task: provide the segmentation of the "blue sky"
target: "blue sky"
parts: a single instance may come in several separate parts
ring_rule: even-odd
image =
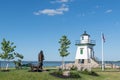
[[[120,36],[119,38],[120,30],[120,16],[119,18],[120,12],[120,0],[0,0],[0,41],[1,43],[3,38],[4,38],[13,42],[17,46],[16,51],[24,55],[24,60],[28,60],[30,61],[37,60],[37,56],[41,49],[42,50],[43,50],[45,56],[45,60],[48,61],[59,61],[62,59],[59,55],[58,49],[60,46],[58,42],[62,35],[67,35],[69,40],[70,38],[71,44],[69,50],[70,54],[69,56],[65,58],[65,60],[69,61],[74,61],[75,59],[76,50],[75,41],[79,39],[81,34],[85,31],[87,31],[87,33],[91,35],[91,39],[96,40],[96,46],[94,47],[96,58],[97,56],[100,60],[101,58],[101,32],[103,32],[105,36],[106,41],[104,45],[104,54],[105,60],[112,60],[117,61],[115,60],[120,60],[120,51],[119,47],[120,43]]]

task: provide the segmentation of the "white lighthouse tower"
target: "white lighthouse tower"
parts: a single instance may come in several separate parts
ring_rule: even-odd
[[[75,64],[87,64],[91,63],[92,60],[93,62],[94,56],[94,51],[93,47],[95,46],[95,41],[90,39],[90,35],[86,33],[86,31],[84,31],[84,33],[80,36],[80,40],[76,41],[75,45],[77,46],[76,54],[75,59]]]

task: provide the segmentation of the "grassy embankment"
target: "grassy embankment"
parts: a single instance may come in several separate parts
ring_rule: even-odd
[[[12,69],[12,70],[9,71],[11,72],[0,72],[0,80],[120,80],[120,72],[118,71],[107,71],[103,72],[98,69],[97,70],[93,70],[98,74],[100,75],[98,76],[94,76],[83,74],[80,73],[81,78],[77,79],[64,79],[56,77],[53,76],[49,74],[51,71],[45,72],[28,72],[28,69],[24,70],[16,70]]]

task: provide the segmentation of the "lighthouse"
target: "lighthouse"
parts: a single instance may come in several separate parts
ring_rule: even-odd
[[[75,44],[77,47],[75,59],[75,64],[87,64],[91,63],[91,60],[93,63],[94,59],[94,51],[93,47],[95,46],[95,40],[91,40],[90,37],[90,35],[86,33],[86,31],[84,31],[84,33],[80,36],[80,40],[77,40]]]

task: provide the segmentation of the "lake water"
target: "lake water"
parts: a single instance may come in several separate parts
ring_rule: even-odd
[[[51,66],[51,67],[55,66],[59,66],[63,63],[60,61],[44,61],[43,66],[48,67],[46,66]],[[36,61],[23,61],[22,64],[30,64],[37,65],[39,63]],[[9,65],[9,67],[15,67],[14,63],[11,61],[8,63]],[[5,64],[6,64],[4,61],[1,61],[0,63],[1,67],[6,66]],[[64,62],[67,63],[73,63],[73,61],[66,61],[68,62]]]
[[[44,61],[44,62],[43,66],[47,67],[48,66],[52,66],[50,67],[56,66],[60,66],[62,64],[61,61]],[[109,64],[114,64],[120,66],[120,61],[107,61],[104,63]],[[30,63],[36,65],[39,63],[36,61],[23,61],[22,64],[28,64]],[[12,61],[10,62],[9,63],[9,67],[15,67],[14,63]],[[0,61],[0,65],[1,67],[5,66],[5,62],[4,61]],[[64,63],[74,63],[74,61],[67,61]],[[101,63],[100,61],[99,63]]]

